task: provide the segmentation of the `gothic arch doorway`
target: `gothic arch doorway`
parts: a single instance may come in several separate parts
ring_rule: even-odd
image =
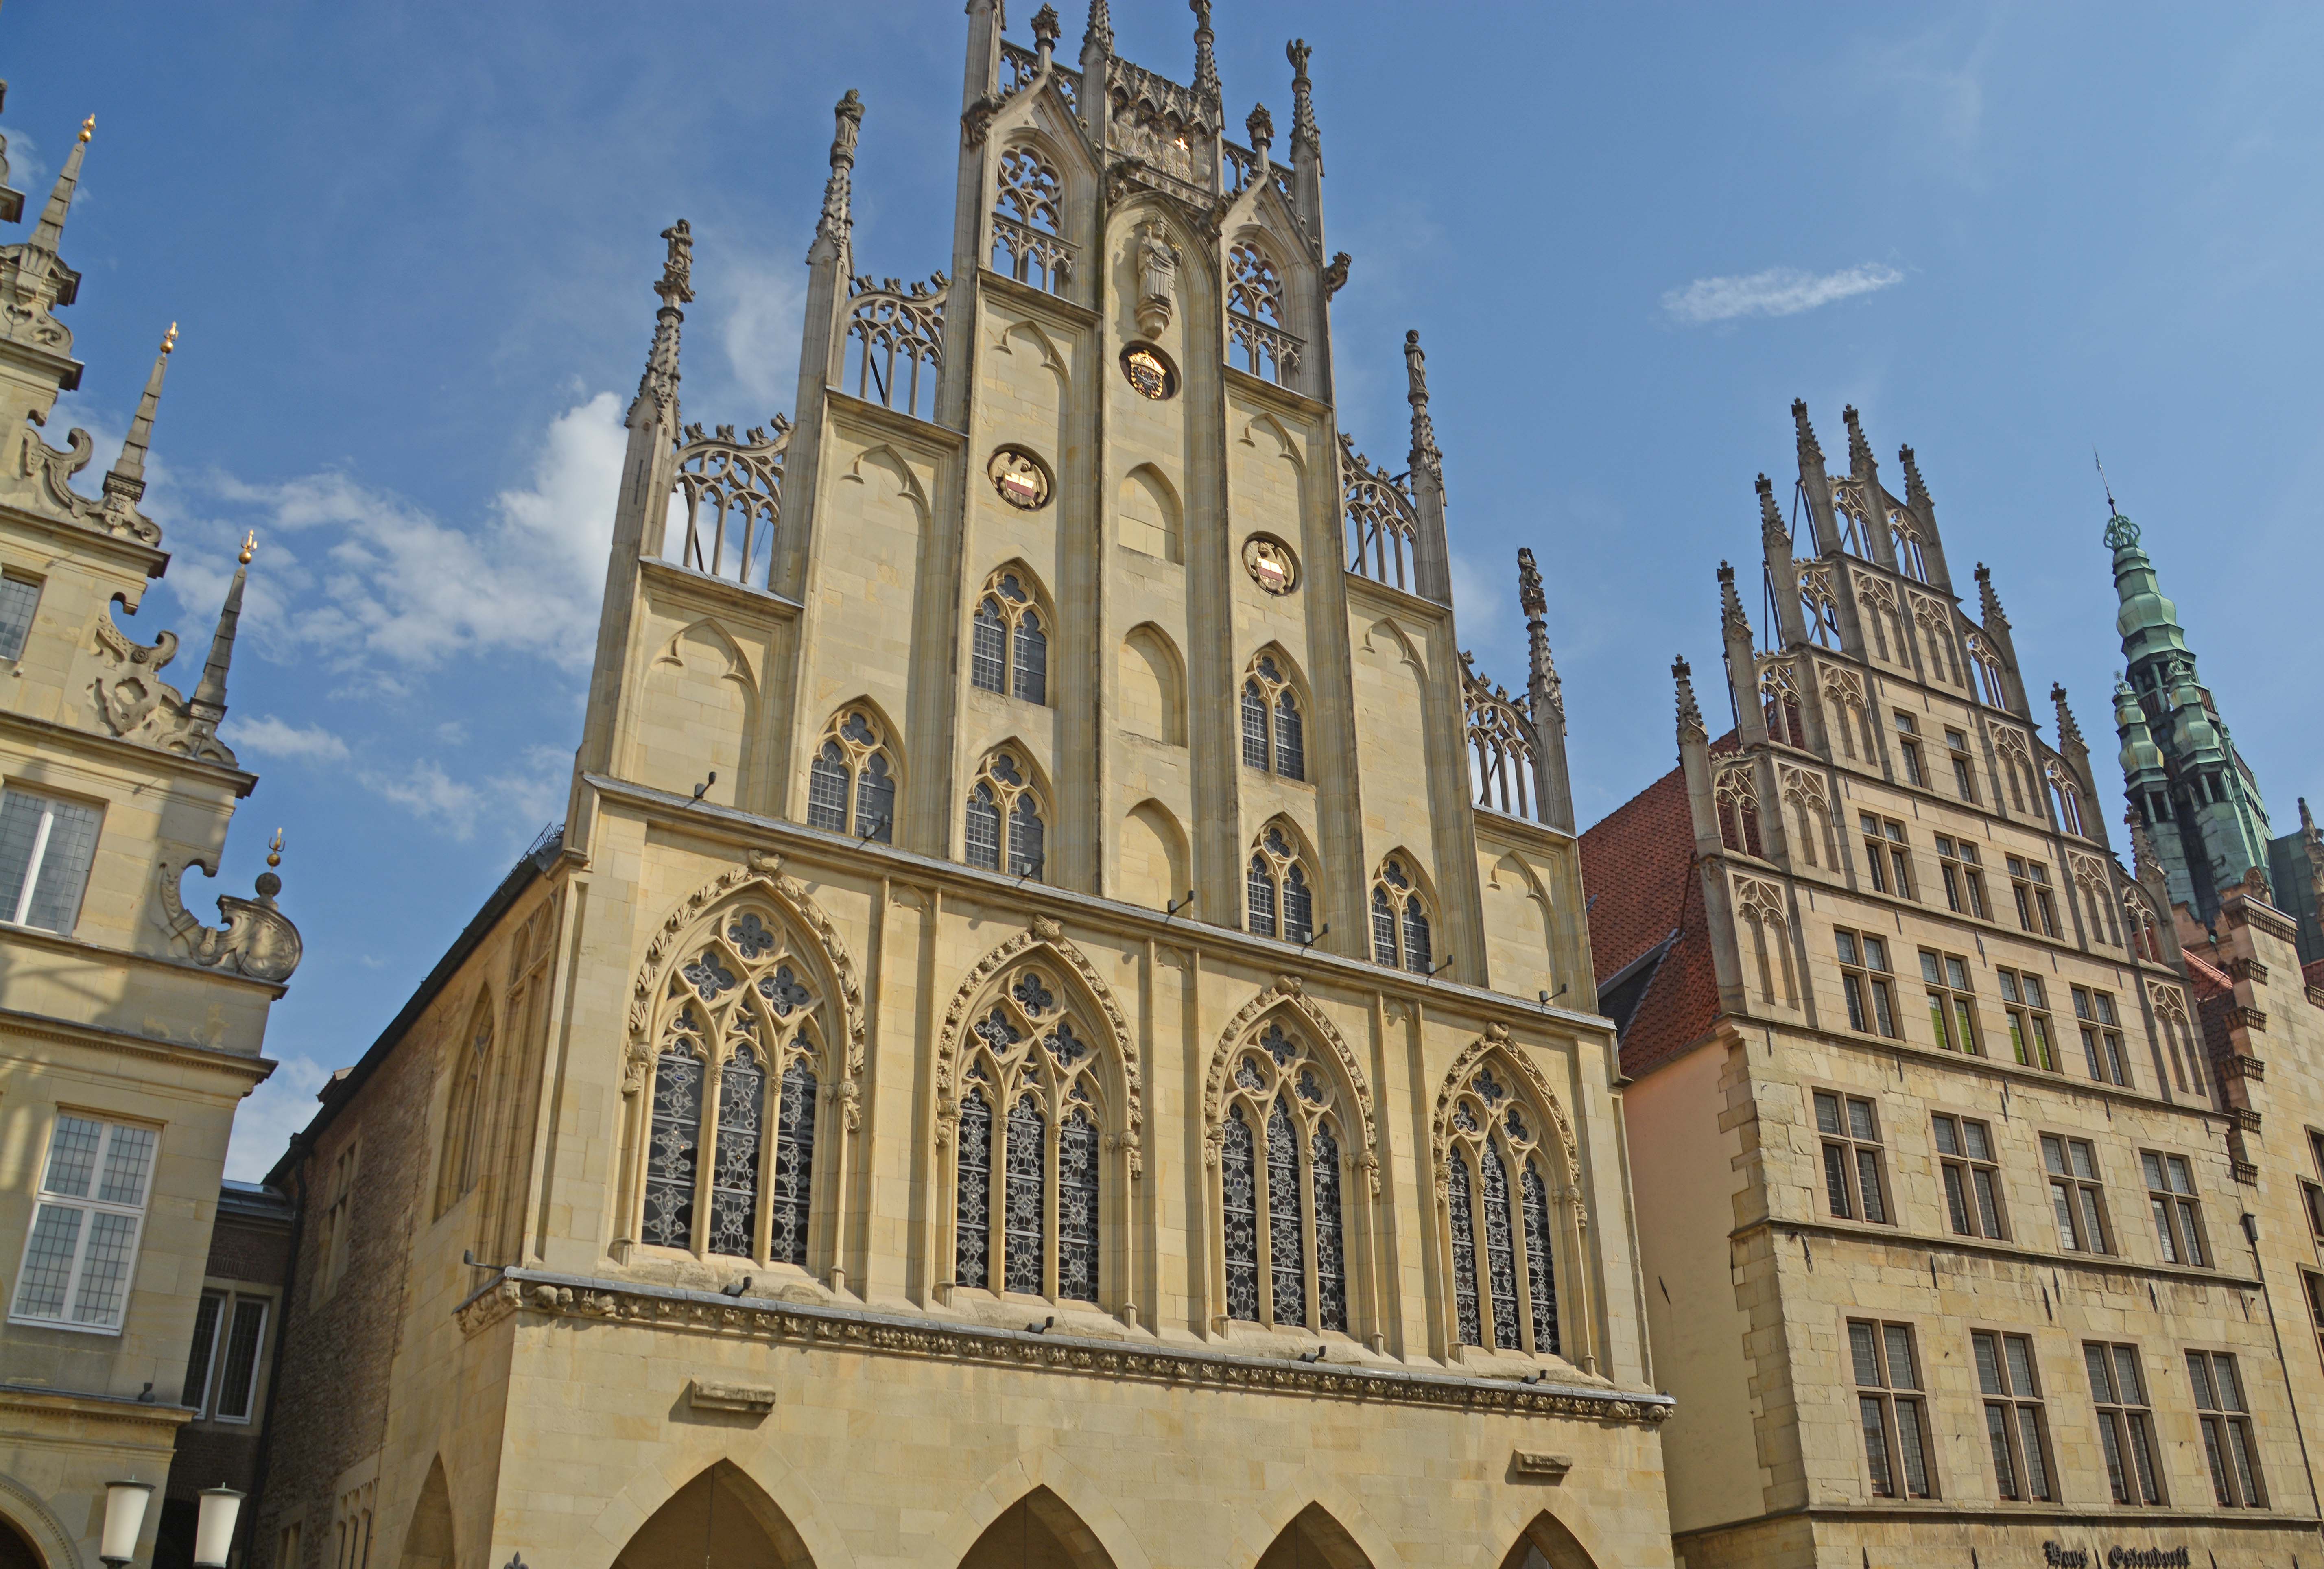
[[[959,1569],[1113,1569],[1113,1561],[1077,1514],[1047,1487],[1036,1489],[993,1520],[963,1560]]]
[[[46,1560],[26,1534],[4,1514],[0,1514],[0,1569],[47,1569]]]
[[[1569,1529],[1545,1510],[1530,1523],[1501,1562],[1500,1569],[1596,1569],[1596,1562]]]
[[[1257,1569],[1372,1569],[1371,1561],[1345,1529],[1321,1504],[1311,1503],[1288,1523],[1259,1560]]]
[[[753,1481],[729,1462],[717,1461],[680,1489],[639,1528],[614,1561],[613,1569],[699,1569],[706,1560],[716,1564],[769,1566],[772,1569],[815,1569],[807,1547],[780,1509]]]

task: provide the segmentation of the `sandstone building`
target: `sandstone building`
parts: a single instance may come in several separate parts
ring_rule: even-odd
[[[1766,617],[1756,632],[1729,568],[1720,569],[1729,734],[1713,742],[1683,660],[1676,667],[1680,766],[1582,837],[1601,1004],[1618,1022],[1655,1373],[1679,1406],[1665,1435],[1675,1550],[1685,1564],[2288,1564],[2314,1554],[2319,1514],[2301,1410],[2316,1411],[2313,1363],[2289,1385],[2266,1288],[2292,1272],[2253,1245],[2251,1172],[2188,993],[2168,900],[2116,865],[2083,737],[2054,687],[2054,744],[2042,739],[1990,575],[1977,569],[1978,615],[1964,614],[1932,499],[1908,447],[1902,500],[1889,491],[1852,408],[1845,469],[1831,473],[1803,404],[1794,404],[1799,476],[1788,526],[1770,480],[1758,479]],[[2316,1258],[2286,1218],[2258,1232]]]
[[[180,881],[191,867],[215,876],[235,806],[256,784],[217,735],[244,580],[237,571],[190,697],[161,678],[180,644],[176,633],[127,623],[170,560],[160,527],[141,511],[146,458],[175,328],[163,340],[122,450],[92,498],[73,483],[95,455],[86,429],[52,447],[45,429],[60,394],[80,385],[71,331],[58,312],[76,302],[81,276],[61,258],[65,227],[93,129],[85,122],[30,235],[0,249],[0,427],[11,432],[0,475],[0,1230],[12,1251],[0,1363],[0,1562],[69,1569],[95,1563],[108,1482],[123,1479],[154,1485],[138,1553],[144,1557],[169,1512],[158,1501],[180,1429],[198,1414],[181,1404],[234,1111],[272,1066],[260,1053],[269,1011],[300,959],[299,934],[274,904],[280,878],[263,872],[254,898],[220,897],[224,928],[206,927],[181,901]],[[254,1358],[272,1343],[271,1298],[256,1293],[237,1333]],[[0,220],[17,221],[23,205],[0,162]]]
[[[809,274],[798,416],[748,429],[686,421],[678,397],[692,237],[674,226],[630,442],[567,828],[519,863],[277,1168],[302,1214],[254,1564],[277,1569],[778,1563],[788,1566],[1666,1564],[1657,1384],[1648,1361],[1612,1028],[1598,1014],[1540,579],[1523,563],[1532,667],[1517,697],[1471,670],[1454,632],[1441,461],[1416,333],[1405,342],[1412,419],[1406,473],[1367,460],[1337,422],[1330,306],[1351,263],[1327,248],[1307,48],[1295,42],[1287,162],[1263,107],[1230,140],[1204,2],[1188,84],[1122,60],[1096,0],[1074,67],[1045,6],[1028,49],[1003,42],[997,0],[970,3],[954,241],[947,269],[911,286],[855,271],[849,205],[862,101],[842,98]]]

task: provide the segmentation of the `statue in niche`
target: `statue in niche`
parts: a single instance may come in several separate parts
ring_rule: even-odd
[[[1170,322],[1173,309],[1176,270],[1182,256],[1169,242],[1163,223],[1150,217],[1138,230],[1139,281],[1136,296],[1136,317],[1139,330],[1149,338],[1158,337]]]

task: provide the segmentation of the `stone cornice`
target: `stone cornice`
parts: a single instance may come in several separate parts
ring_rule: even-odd
[[[963,433],[847,392],[834,385],[824,389],[827,416],[841,416],[860,427],[879,430],[891,438],[911,443],[932,461],[940,461],[964,450],[968,438]]]
[[[1231,365],[1224,366],[1225,385],[1235,394],[1277,413],[1294,415],[1314,423],[1316,435],[1328,442],[1332,433],[1333,406]]]
[[[16,1010],[0,1009],[0,1027],[14,1037],[42,1038],[68,1045],[220,1071],[249,1081],[254,1085],[268,1077],[278,1065],[275,1061],[254,1054],[245,1055],[189,1042],[178,1042]],[[279,997],[282,988],[266,988]],[[216,972],[196,971],[207,978]]]
[[[1551,1383],[1526,1385],[1511,1379],[1488,1379],[1217,1352],[1192,1348],[1016,1331],[875,1311],[817,1306],[508,1268],[454,1310],[463,1333],[472,1336],[517,1314],[611,1324],[899,1355],[936,1357],[1059,1373],[1379,1403],[1434,1406],[1478,1413],[1583,1419],[1615,1425],[1659,1425],[1675,1407],[1669,1396]]]
[[[0,517],[11,523],[53,537],[62,552],[83,555],[115,555],[120,558],[120,564],[152,580],[162,577],[171,559],[170,553],[153,546],[93,529],[83,523],[14,503],[0,504]]]
[[[1678,1546],[1796,1518],[1832,1522],[1898,1521],[1969,1524],[1997,1531],[2014,1526],[2045,1528],[2070,1527],[2123,1533],[2144,1541],[2161,1532],[2187,1527],[2219,1527],[2273,1533],[2296,1533],[2301,1538],[2312,1538],[2319,1519],[2312,1511],[2282,1513],[2255,1509],[2208,1510],[2164,1508],[2091,1509],[2008,1503],[1964,1505],[1955,1499],[1921,1501],[1836,1502],[1794,1506],[1709,1526],[1674,1532],[1672,1539]],[[1991,1551],[2001,1552],[2003,1539],[1997,1539]]]
[[[802,607],[797,602],[783,595],[716,577],[659,558],[640,557],[639,567],[647,581],[659,580],[673,593],[785,623],[797,619]]]
[[[0,1410],[66,1416],[83,1421],[122,1424],[174,1429],[193,1417],[193,1410],[178,1405],[139,1400],[130,1397],[62,1389],[7,1382],[0,1383]]]
[[[16,942],[55,951],[107,967],[121,965],[171,971],[189,978],[250,989],[263,993],[270,1001],[282,997],[288,990],[285,983],[265,980],[174,957],[93,943],[74,937],[0,922],[0,949]]]
[[[87,749],[139,771],[155,771],[177,774],[231,789],[237,798],[250,796],[258,776],[137,743],[51,721],[0,710],[0,733],[14,730],[29,732],[33,744]]]
[[[1103,322],[1100,312],[982,266],[978,269],[979,291],[1029,314],[1048,317],[1048,325],[1065,329],[1096,330]]]

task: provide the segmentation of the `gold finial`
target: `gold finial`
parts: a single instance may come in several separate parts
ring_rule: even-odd
[[[240,563],[246,566],[254,558],[255,548],[255,531],[250,531],[247,534],[239,556]]]
[[[93,114],[86,118],[79,131],[78,140],[84,144],[89,142],[93,134],[95,117]]]
[[[174,345],[178,333],[177,324],[173,321],[167,331],[161,346],[160,351],[164,356],[173,352]]]
[[[284,846],[284,837],[282,830],[278,826],[268,846],[267,864],[270,868],[280,867],[281,857],[281,852]]]

